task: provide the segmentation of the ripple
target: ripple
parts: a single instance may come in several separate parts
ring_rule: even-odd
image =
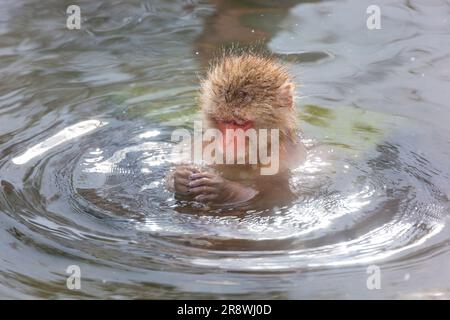
[[[373,297],[366,287],[366,266],[375,264],[383,269],[381,297],[445,297],[448,293],[448,222],[450,182],[447,122],[448,52],[442,52],[446,42],[441,22],[418,17],[413,23],[406,18],[407,8],[400,5],[386,16],[386,28],[396,32],[371,34],[355,18],[342,25],[343,18],[358,14],[360,7],[347,10],[351,1],[300,4],[292,8],[267,45],[307,84],[299,107],[302,138],[309,151],[305,163],[292,172],[290,182],[293,201],[278,206],[212,209],[197,203],[177,200],[165,189],[165,175],[175,162],[170,134],[175,128],[189,128],[196,117],[197,74],[200,63],[191,51],[202,28],[201,15],[211,13],[208,6],[197,4],[188,10],[158,1],[151,8],[140,2],[83,4],[90,17],[85,22],[89,32],[67,34],[59,30],[53,38],[34,30],[49,19],[48,8],[31,2],[29,9],[8,7],[8,28],[2,28],[1,60],[12,61],[1,68],[6,78],[0,86],[0,227],[1,231],[0,290],[13,297],[153,298],[238,297],[260,298],[349,297]],[[83,291],[71,293],[65,286],[67,265],[80,265],[83,276]],[[21,10],[26,10],[34,20],[27,24]],[[312,87],[322,92],[310,95]],[[51,19],[55,25],[60,16]]]

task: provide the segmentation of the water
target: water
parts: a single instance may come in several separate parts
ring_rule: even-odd
[[[79,31],[65,29],[65,11],[69,3],[58,1],[6,0],[1,5],[0,26],[0,296],[6,298],[450,298],[450,231],[448,225],[450,178],[449,162],[450,78],[450,3],[445,1],[380,1],[382,30],[366,29],[366,9],[371,1],[291,2],[281,5],[276,2],[114,1],[81,1],[82,27]],[[178,127],[190,127],[198,115],[196,107],[198,80],[215,51],[236,41],[267,47],[285,61],[301,86],[297,98],[305,144],[310,150],[306,163],[294,172],[290,183],[296,200],[289,205],[261,210],[215,210],[176,201],[164,188],[163,177],[170,166],[171,132]],[[66,267],[73,265],[81,267],[81,290],[68,290]],[[380,267],[381,290],[367,289],[368,266]]]

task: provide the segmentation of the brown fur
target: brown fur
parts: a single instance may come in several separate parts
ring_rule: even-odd
[[[226,53],[219,59],[212,63],[205,79],[201,81],[200,103],[207,125],[213,126],[212,119],[225,121],[238,120],[253,120],[255,129],[264,128],[268,129],[275,128],[280,129],[280,139],[285,140],[296,141],[297,117],[296,110],[292,100],[292,95],[294,88],[292,78],[287,71],[285,66],[277,62],[274,58],[246,52],[238,54],[234,53]]]

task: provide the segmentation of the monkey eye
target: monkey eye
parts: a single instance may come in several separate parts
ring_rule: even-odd
[[[238,96],[239,99],[244,102],[249,102],[251,99],[250,95],[247,92],[243,91],[239,91]]]

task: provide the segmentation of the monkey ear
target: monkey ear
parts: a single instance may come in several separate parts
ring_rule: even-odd
[[[279,88],[279,102],[281,106],[290,108],[293,107],[294,85],[289,82],[284,84]]]

